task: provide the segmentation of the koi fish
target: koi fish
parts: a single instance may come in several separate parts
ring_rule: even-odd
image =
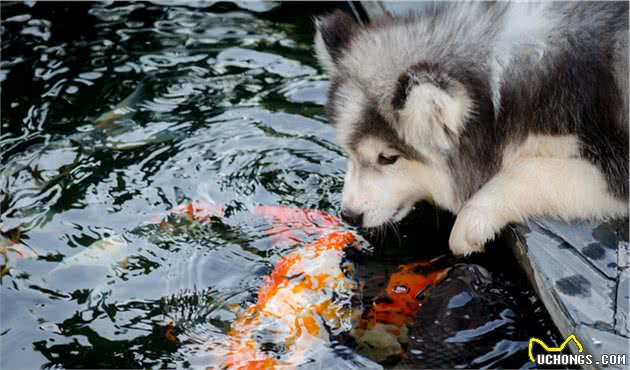
[[[433,287],[446,276],[448,269],[434,265],[437,259],[399,266],[398,271],[391,275],[386,289],[362,315],[361,307],[353,307],[351,299],[361,292],[360,282],[353,278],[354,265],[344,258],[348,247],[362,248],[358,236],[350,231],[342,230],[339,219],[320,211],[279,206],[257,206],[249,214],[269,220],[272,224],[264,231],[276,243],[286,243],[297,246],[304,241],[303,234],[322,236],[310,244],[296,249],[278,260],[270,274],[264,277],[256,302],[242,311],[231,325],[225,350],[227,354],[223,369],[258,369],[291,368],[312,361],[318,361],[320,355],[330,353],[331,336],[349,332],[357,344],[357,351],[372,360],[382,362],[394,356],[402,359],[409,341],[407,328],[415,322],[416,314]],[[195,222],[208,223],[215,217],[223,217],[223,208],[212,203],[194,201],[176,207],[170,211]],[[364,363],[377,367],[379,365],[363,358]]]
[[[283,206],[257,206],[252,210],[252,214],[267,219],[273,223],[265,231],[275,245],[284,245],[289,246],[298,244],[303,242],[306,237],[322,235],[332,228],[338,228],[342,225],[338,219],[324,212],[314,209],[305,209]]]
[[[357,246],[357,237],[350,231],[337,231],[329,234],[308,245],[286,255],[277,262],[271,274],[265,277],[263,285],[259,290],[257,302],[249,307],[244,312],[231,326],[229,333],[230,339],[228,359],[225,364],[229,369],[242,369],[273,368],[277,366],[295,366],[311,359],[330,345],[330,335],[350,331],[354,317],[350,301],[360,286],[351,276],[353,268],[352,263],[344,263],[344,250],[351,245]],[[283,350],[278,351],[268,348],[271,343]]]
[[[318,236],[323,235],[330,230],[341,226],[341,222],[334,216],[315,209],[306,209],[284,206],[256,206],[249,212],[250,216],[270,220],[270,226],[264,231],[275,245],[291,246],[299,244],[305,241],[306,237]],[[223,206],[202,200],[194,200],[179,205],[171,209],[167,214],[175,214],[183,217],[192,222],[203,223],[211,223],[213,218],[223,218],[225,213]],[[170,225],[161,218],[153,219],[153,223],[157,223],[164,228]]]
[[[295,366],[314,360],[330,346],[330,334],[349,333],[356,340],[358,352],[380,363],[394,357],[403,358],[408,342],[408,328],[415,320],[416,314],[433,287],[446,276],[449,268],[438,268],[435,263],[437,259],[399,266],[398,271],[391,275],[385,291],[374,299],[374,303],[365,313],[350,304],[351,298],[360,292],[361,286],[352,276],[353,264],[344,260],[346,247],[357,243],[357,236],[349,231],[339,231],[341,224],[337,218],[321,211],[280,206],[257,206],[250,214],[270,220],[272,224],[265,230],[275,243],[297,245],[304,241],[303,235],[325,235],[313,243],[295,250],[279,260],[271,274],[265,277],[256,303],[246,308],[231,326],[229,333],[228,355],[224,367],[231,369],[256,369]],[[210,203],[193,202],[177,207],[171,211],[200,222],[209,222],[211,217],[222,215],[222,209]]]
[[[122,101],[116,105],[113,109],[100,115],[99,117],[95,119],[95,123],[101,126],[106,125],[118,119],[128,116],[132,114],[136,111],[136,107],[144,95],[144,83],[142,80],[136,87],[133,92]]]
[[[430,293],[431,289],[447,275],[449,268],[436,268],[435,263],[441,256],[428,262],[418,262],[399,266],[398,271],[391,275],[385,292],[375,298],[373,304],[351,333],[357,343],[357,351],[375,361],[380,362],[395,358],[399,359],[405,356],[406,348],[409,341],[408,330],[414,322],[418,311]]]

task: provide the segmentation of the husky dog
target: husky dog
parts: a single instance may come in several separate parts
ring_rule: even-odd
[[[316,20],[315,48],[319,60],[330,77],[327,113],[336,128],[338,141],[349,158],[343,193],[342,218],[357,226],[374,227],[403,219],[418,201],[427,200],[458,215],[449,240],[451,251],[458,256],[481,250],[507,223],[525,221],[532,216],[550,216],[564,219],[616,217],[628,214],[628,8],[627,2],[553,2],[545,3],[446,3],[427,6],[410,17],[380,20],[366,26],[357,25],[351,17],[339,11]]]

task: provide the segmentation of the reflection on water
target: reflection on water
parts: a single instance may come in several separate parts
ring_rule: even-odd
[[[263,203],[317,209],[333,214],[339,201],[345,162],[323,113],[327,81],[313,58],[311,16],[325,6],[246,3],[236,5],[199,2],[186,6],[168,3],[81,3],[65,4],[2,4],[0,81],[2,90],[0,197],[3,258],[1,297],[1,368],[78,367],[212,367],[221,364],[221,352],[206,350],[213,343],[221,343],[237,315],[232,307],[252,304],[264,277],[280,257],[292,249],[264,234],[265,225],[243,222],[246,212]],[[516,287],[512,276],[499,274],[502,307],[474,316],[475,326],[459,331],[459,321],[440,328],[450,335],[430,345],[436,352],[462,342],[485,343],[481,354],[455,363],[518,366],[527,364],[523,343],[533,331],[542,338],[551,336],[549,325],[539,305],[529,290]],[[165,230],[150,221],[191,198],[224,205],[224,221],[208,225],[187,225]],[[363,302],[367,308],[398,264],[385,264],[379,256],[358,256],[366,287]],[[455,307],[480,307],[469,289],[442,289]],[[425,353],[406,360],[438,366],[451,364]],[[336,361],[362,365],[341,352],[353,340],[338,338],[340,351]],[[411,351],[422,351],[413,338],[421,338],[416,325],[412,328]],[[521,310],[511,299],[531,307]]]

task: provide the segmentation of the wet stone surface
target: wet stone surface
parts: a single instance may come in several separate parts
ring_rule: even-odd
[[[514,246],[522,265],[531,272],[530,278],[534,281],[545,305],[562,334],[566,336],[575,333],[585,348],[585,352],[598,356],[607,353],[624,353],[630,357],[630,347],[628,316],[630,308],[630,292],[628,254],[628,219],[614,220],[607,222],[584,222],[564,223],[559,221],[545,219],[530,222],[526,233],[522,228],[513,228],[516,238]]]
[[[586,298],[590,297],[591,293],[591,283],[587,278],[582,275],[572,275],[567,277],[561,278],[556,281],[556,288],[564,294],[572,296],[580,296]]]
[[[630,317],[629,319],[630,312],[630,271],[626,269],[621,272],[618,283],[617,294],[617,307],[615,317],[615,330],[626,337],[630,337]]]

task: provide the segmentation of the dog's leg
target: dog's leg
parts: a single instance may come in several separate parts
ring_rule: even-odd
[[[510,222],[523,222],[532,216],[551,216],[567,220],[581,218],[602,218],[628,214],[628,203],[610,195],[605,178],[595,166],[584,160],[576,158],[527,157],[516,161],[508,168],[503,169],[468,200],[457,216],[449,241],[451,251],[457,255],[464,255],[483,250],[485,242],[491,240],[500,229]]]

